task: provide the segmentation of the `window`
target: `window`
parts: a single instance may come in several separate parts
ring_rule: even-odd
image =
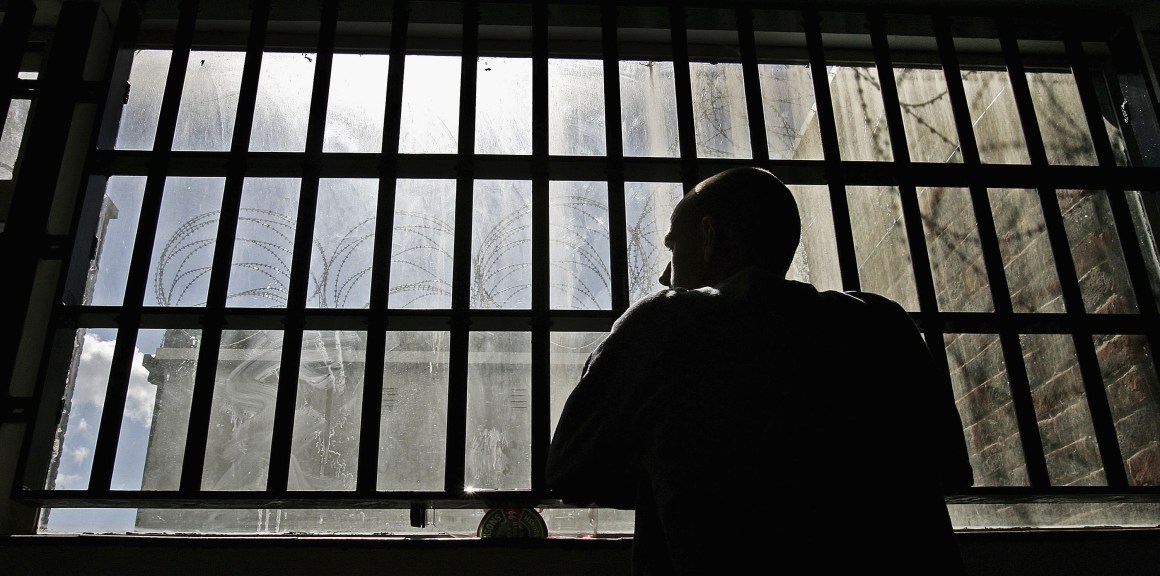
[[[1160,515],[1160,381],[1154,356],[1159,295],[1154,179],[1115,103],[1124,100],[1112,42],[1096,25],[1064,41],[979,18],[624,5],[604,13],[598,6],[400,2],[391,13],[334,12],[330,3],[307,18],[258,2],[245,30],[186,7],[175,21],[146,10],[138,35],[125,38],[129,95],[100,130],[112,136],[89,151],[90,193],[102,207],[80,220],[70,239],[90,262],[62,280],[64,301],[55,312],[41,399],[58,420],[36,419],[21,495],[41,505],[44,532],[320,533],[473,534],[485,508],[511,503],[539,508],[556,535],[631,533],[632,512],[560,508],[543,488],[540,471],[556,417],[588,354],[628,305],[653,290],[666,261],[660,240],[682,189],[721,168],[754,162],[768,166],[791,186],[803,211],[803,240],[789,276],[829,289],[865,289],[888,295],[909,309],[953,383],[976,474],[976,487],[948,499],[960,528],[1155,524]]]

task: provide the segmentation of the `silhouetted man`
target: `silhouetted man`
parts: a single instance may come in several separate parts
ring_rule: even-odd
[[[867,293],[820,292],[810,285],[784,279],[800,238],[800,218],[791,192],[770,171],[744,167],[716,174],[689,190],[674,210],[665,243],[673,255],[660,283],[670,287],[637,301],[616,323],[604,343],[589,357],[578,385],[568,399],[554,433],[547,464],[547,482],[563,500],[575,505],[635,509],[633,574],[811,573],[962,574],[962,566],[942,492],[973,484],[962,426],[948,381],[935,370],[925,342],[907,313],[893,301]]]

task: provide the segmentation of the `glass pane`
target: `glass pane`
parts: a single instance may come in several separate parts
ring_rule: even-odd
[[[608,214],[608,191],[606,182],[574,182],[552,181],[549,187],[550,214],[549,218],[551,307],[558,309],[611,309],[611,283]]]
[[[812,81],[812,73],[809,65],[759,64],[758,71],[766,130],[768,153],[771,159],[791,159],[814,160],[823,158],[819,128],[816,118],[816,104]]]
[[[676,183],[625,182],[630,302],[635,302],[645,296],[665,287],[660,284],[659,279],[670,260],[670,253],[664,245],[663,240],[668,231],[672,212],[683,195],[683,185]]]
[[[801,238],[793,260],[787,273],[787,279],[811,283],[820,290],[841,290],[842,286],[829,188],[823,185],[790,185],[789,187],[797,203],[801,222]]]
[[[1036,191],[1021,189],[991,189],[989,196],[1014,312],[1063,312],[1062,294],[1040,202]]]
[[[603,62],[599,60],[550,59],[548,63],[549,131],[549,153],[555,155],[606,155],[605,132],[605,113],[603,79]]]
[[[1126,191],[1127,203],[1134,227],[1136,237],[1139,241],[1139,247],[1157,308],[1160,308],[1160,246],[1156,245],[1160,235],[1152,226],[1147,214],[1147,202],[1157,203],[1156,193]]]
[[[1097,165],[1094,150],[1074,78],[1069,72],[1028,72],[1026,76],[1049,163],[1060,165]]]
[[[963,70],[961,74],[981,161],[985,163],[1006,164],[1028,164],[1030,160],[1009,78],[1007,71],[983,70]]]
[[[384,372],[377,483],[378,490],[441,491],[445,486],[450,334],[446,332],[388,332]]]
[[[480,57],[478,64],[476,104],[476,133],[475,152],[479,154],[532,154],[532,60],[528,58],[506,58]]]
[[[142,330],[138,335],[137,349],[143,354],[142,365],[147,374],[148,382],[156,387],[156,401],[151,414],[151,423],[141,481],[141,490],[178,490],[180,485],[197,361],[201,342],[201,330],[168,329],[164,330]]]
[[[242,307],[286,307],[294,239],[300,181],[296,179],[249,178],[244,181],[227,296],[227,306]]]
[[[690,67],[693,112],[698,158],[753,158],[752,148],[748,125],[748,113],[746,107],[742,66],[738,63],[713,63],[691,62]]]
[[[584,366],[589,356],[609,334],[602,332],[576,333],[553,332],[550,338],[551,413],[550,426],[553,435],[565,402],[582,375]]]
[[[1135,313],[1139,310],[1124,259],[1107,195],[1104,191],[1071,190],[1061,190],[1057,193],[1086,310],[1090,313]]]
[[[917,192],[939,310],[947,311],[989,312],[994,310],[985,266],[969,190],[962,188],[919,188]]]
[[[1090,485],[1107,485],[1076,354],[1071,336],[1056,334],[1038,335],[1021,335],[1020,339],[1050,481],[1053,486]]]
[[[579,536],[616,535],[629,536],[634,533],[635,515],[634,510],[625,510],[590,508],[546,508],[540,511],[550,534],[561,536]]]
[[[152,255],[152,259],[144,304],[163,306],[205,306],[225,180],[221,178],[171,178],[166,180]]]
[[[840,152],[842,160],[881,161],[892,161],[893,157],[882,97],[880,80],[876,68],[865,66],[832,66],[828,69],[830,76],[830,87]]]
[[[62,401],[62,406],[51,465],[45,488],[52,490],[86,490],[88,486],[110,373],[110,369],[118,331],[114,329],[78,329],[73,349],[73,359]]]
[[[397,183],[395,206],[395,217],[392,241],[391,273],[388,306],[392,308],[436,308],[447,309],[451,308],[455,214],[455,180],[410,180],[400,179]]]
[[[910,311],[919,310],[906,229],[902,220],[899,189],[892,187],[847,187],[847,194],[861,289],[891,298]]]
[[[531,424],[530,405],[531,369],[530,358],[531,338],[529,332],[474,332],[470,334],[468,372],[465,487],[478,490],[517,490],[530,488],[531,472]]]
[[[153,148],[162,100],[171,59],[171,50],[136,50],[129,78],[130,90],[128,100],[122,108],[115,148],[119,149],[149,150]]]
[[[962,163],[962,157],[944,75],[941,69],[900,68],[894,70],[895,78],[907,141],[909,154],[913,162]]]
[[[23,139],[24,132],[31,101],[19,99],[12,99],[7,111],[2,134],[0,134],[0,180],[12,180]]]
[[[1134,486],[1160,486],[1160,469],[1157,465],[1157,455],[1160,450],[1160,379],[1157,375],[1155,358],[1149,349],[1147,337],[1135,335],[1096,335],[1094,339],[1102,377],[1106,390],[1129,483]]]
[[[250,151],[273,151],[300,152],[305,150],[307,127],[310,109],[316,56],[312,53],[289,53],[267,52],[263,56],[256,98],[250,142]]]
[[[1053,502],[1049,503],[948,504],[953,526],[965,528],[1016,528],[1041,527],[1072,528],[1121,526],[1126,527],[1154,527],[1160,524],[1160,504],[1131,502],[1109,503],[1070,503]]]
[[[357,477],[365,365],[366,333],[359,331],[320,331],[308,330],[303,333],[294,419],[294,426],[288,488],[292,490],[354,490]]]
[[[378,179],[338,179],[324,178],[319,181],[318,203],[313,238],[310,271],[310,292],[306,305],[311,308],[367,308],[369,304],[372,261],[374,245],[378,191]]]
[[[998,336],[989,334],[949,334],[945,337],[948,364],[957,407],[963,422],[971,462],[974,472],[974,486],[1027,486],[1029,481],[1007,373]]]
[[[531,183],[527,181],[492,181],[482,180],[475,183],[473,206],[472,263],[470,296],[472,308],[499,308],[514,309],[530,307],[531,261]]]
[[[283,338],[281,331],[247,330],[228,330],[222,336],[215,381],[202,480],[202,490],[266,490]]]
[[[389,58],[387,55],[371,54],[334,54],[333,58],[323,142],[323,152],[343,152],[376,153],[381,152]]]
[[[277,535],[300,536],[304,534],[363,535],[371,534],[378,536],[473,537],[484,511],[471,509],[429,509],[426,515],[427,526],[411,527],[409,509],[340,508],[313,509],[281,508],[246,509],[143,509],[138,512],[133,532],[138,533],[171,535],[175,533],[205,535]]]
[[[224,151],[229,149],[236,115],[245,54],[241,52],[191,51],[178,113],[173,150],[208,151]]]
[[[87,278],[84,304],[95,305],[122,305],[124,297],[130,262],[134,246],[146,178],[135,176],[112,176],[107,183],[98,228],[96,257],[91,261]]]
[[[460,56],[406,55],[400,130],[399,153],[456,153],[458,149],[461,61]]]
[[[673,62],[643,61],[623,61],[619,63],[621,99],[621,126],[624,155],[634,157],[677,157],[679,152],[674,71]]]

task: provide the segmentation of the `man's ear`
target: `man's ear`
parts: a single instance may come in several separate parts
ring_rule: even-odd
[[[719,249],[718,242],[718,233],[715,219],[711,216],[703,216],[700,223],[700,230],[702,238],[703,250],[703,261],[710,262],[715,254],[715,251]]]

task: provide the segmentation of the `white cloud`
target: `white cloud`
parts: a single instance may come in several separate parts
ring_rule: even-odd
[[[106,393],[111,362],[116,341],[103,341],[91,334],[86,334],[76,375],[72,401],[75,405],[81,403],[93,405],[102,409]],[[149,426],[153,415],[156,387],[148,382],[149,371],[142,364],[144,354],[135,349],[125,407],[125,417],[144,426]]]
[[[89,456],[90,452],[89,448],[85,446],[82,446],[75,449],[71,452],[71,456],[74,462],[79,463],[85,460]]]
[[[156,386],[148,382],[149,371],[142,364],[144,355],[139,350],[135,350],[125,407],[125,417],[146,427],[150,426],[153,414],[156,394]]]

